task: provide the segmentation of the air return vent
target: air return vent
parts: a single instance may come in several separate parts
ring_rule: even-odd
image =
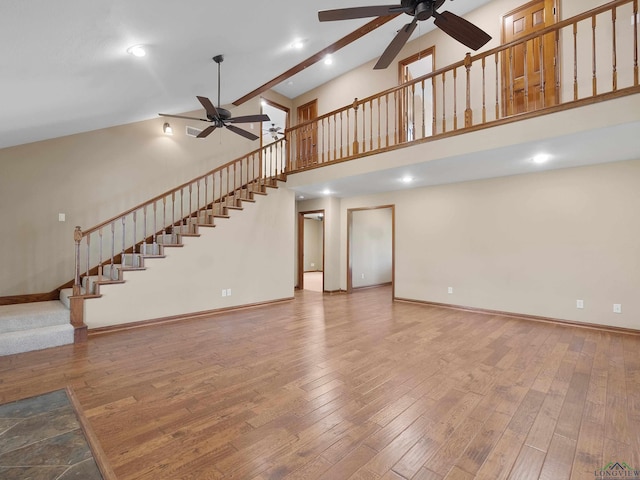
[[[186,126],[186,135],[188,136],[195,137],[203,131],[203,130],[190,126]]]

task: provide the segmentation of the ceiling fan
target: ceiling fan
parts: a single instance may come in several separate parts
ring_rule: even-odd
[[[232,117],[229,111],[220,107],[220,64],[224,59],[223,55],[219,55],[212,57],[218,66],[218,107],[215,107],[209,98],[201,96],[196,97],[205,109],[207,118],[201,118],[159,113],[160,116],[201,121],[211,123],[211,125],[207,127],[198,134],[197,138],[205,138],[217,128],[226,128],[237,134],[242,136],[250,140],[255,140],[259,138],[257,135],[235,126],[234,123],[249,123],[270,121],[269,116],[264,114],[242,116],[236,117]]]
[[[280,139],[281,138],[277,135],[282,135],[281,139],[282,138],[285,138],[284,132],[281,132],[282,127],[276,127],[274,122],[273,124],[272,122],[271,127],[262,131],[266,134],[269,134],[272,138],[272,139],[276,141]]]
[[[444,4],[445,0],[401,0],[400,5],[387,5],[356,7],[321,11],[318,14],[320,22],[396,15],[401,12],[414,17],[412,21],[402,27],[383,53],[373,69],[386,69],[404,46],[417,26],[417,22],[434,17],[434,24],[447,34],[459,42],[472,49],[477,50],[491,40],[491,36],[475,25],[464,19],[448,11],[436,12]]]

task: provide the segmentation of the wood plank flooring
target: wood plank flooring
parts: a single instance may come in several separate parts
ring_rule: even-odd
[[[192,320],[90,337],[88,343],[0,358],[0,404],[68,386],[74,390],[114,472],[119,480],[199,479],[464,480],[475,479],[594,479],[596,471],[613,461],[640,468],[640,337],[392,301],[389,286],[343,295],[324,296],[318,292],[298,291],[295,301]]]

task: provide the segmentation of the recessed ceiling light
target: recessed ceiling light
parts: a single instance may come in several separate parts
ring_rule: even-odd
[[[411,183],[413,180],[413,178],[409,176],[405,176],[400,180],[404,183]]]
[[[321,192],[325,195],[330,195],[332,192],[328,189],[326,189]]]
[[[291,48],[298,50],[302,49],[304,46],[304,41],[299,39],[298,39],[291,43]]]
[[[331,65],[333,62],[332,56],[330,55],[326,55],[324,59],[324,64],[327,65]]]
[[[533,157],[532,161],[537,164],[541,164],[545,163],[550,159],[550,155],[546,154],[542,153],[544,154],[538,154]]]
[[[127,48],[127,53],[136,57],[144,57],[146,54],[146,52],[143,45],[134,45]]]
[[[297,198],[302,199],[306,198],[302,195],[301,195]]]

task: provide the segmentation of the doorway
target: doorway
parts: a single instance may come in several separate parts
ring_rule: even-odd
[[[302,290],[309,290],[319,292],[324,292],[324,247],[325,241],[324,214],[324,210],[312,210],[314,211],[299,212],[298,219],[298,288]]]
[[[262,122],[261,135],[261,146],[264,147],[279,141],[285,138],[285,132],[289,125],[289,114],[290,110],[286,107],[267,99],[263,98],[261,102],[262,113],[268,115],[271,121],[266,122]],[[288,153],[288,145],[284,142],[280,142],[280,144],[271,148],[261,148],[260,151],[263,176],[270,178],[280,174],[287,169]]]
[[[395,264],[395,205],[386,205],[375,207],[356,208],[347,210],[347,294],[356,289],[386,285],[392,285],[392,296],[395,296],[394,286]]]
[[[298,136],[296,140],[297,148],[297,167],[305,167],[317,163],[318,158],[317,141],[317,124],[313,122],[301,128],[298,132]],[[317,118],[317,99],[312,100],[312,101],[298,107],[297,112],[297,123],[300,124]]]
[[[516,45],[502,54],[502,84],[503,114],[507,116],[530,111],[556,104],[558,83],[557,67],[559,63],[556,58],[555,33],[550,33],[540,37],[536,37],[525,44]],[[502,44],[514,41],[541,30],[555,23],[557,16],[556,0],[533,0],[502,16]]]
[[[407,89],[401,91],[399,111],[402,136],[401,141],[412,141],[418,138],[424,138],[433,134],[433,109],[434,101],[433,80],[428,80],[417,84],[411,90]],[[399,62],[399,84],[401,85],[433,72],[435,65],[435,47],[431,47]]]

